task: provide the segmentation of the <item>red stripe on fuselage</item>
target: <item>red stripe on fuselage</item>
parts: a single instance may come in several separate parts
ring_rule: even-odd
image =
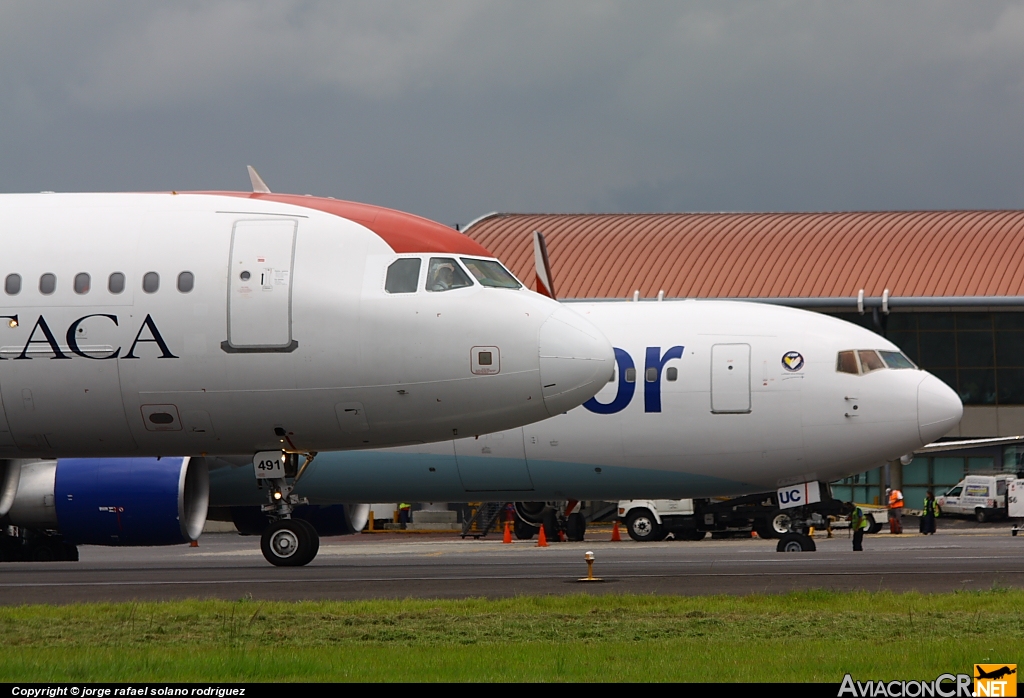
[[[192,194],[206,194],[269,201],[313,209],[357,222],[377,234],[397,253],[443,253],[493,257],[487,249],[471,239],[439,223],[411,214],[372,205],[326,198],[299,195],[209,191],[205,192],[180,192]]]

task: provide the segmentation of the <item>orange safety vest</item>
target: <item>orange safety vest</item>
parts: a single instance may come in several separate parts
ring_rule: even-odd
[[[903,496],[900,490],[891,490],[889,498],[889,509],[902,508],[904,505],[903,500]]]

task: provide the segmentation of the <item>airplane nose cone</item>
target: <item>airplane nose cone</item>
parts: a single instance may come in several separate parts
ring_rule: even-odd
[[[552,416],[565,412],[578,406],[595,395],[611,378],[614,365],[614,352],[610,343],[596,327],[577,313],[563,307],[556,310],[541,326],[539,332],[539,360],[543,399],[547,410]]]
[[[957,394],[943,382],[931,374],[927,374],[918,387],[918,410],[919,434],[923,445],[927,445],[947,433],[959,423],[963,413],[963,405]]]

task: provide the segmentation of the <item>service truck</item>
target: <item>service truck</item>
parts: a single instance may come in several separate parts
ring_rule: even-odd
[[[1010,483],[1016,479],[1014,474],[997,474],[995,475],[969,475],[936,499],[943,515],[956,515],[973,517],[980,523],[1008,516],[1008,506],[1007,495]]]
[[[800,486],[800,492],[783,487],[779,491],[728,499],[637,500],[619,501],[617,513],[631,539],[642,542],[663,540],[671,533],[676,540],[702,540],[709,532],[723,534],[755,531],[760,538],[779,538],[793,531],[795,522],[823,528],[828,525],[828,516],[837,517],[847,515],[844,503],[831,498],[827,483],[808,483],[819,488]],[[795,506],[811,510],[809,517],[798,520],[793,516]],[[873,533],[881,528],[881,521],[870,520]]]

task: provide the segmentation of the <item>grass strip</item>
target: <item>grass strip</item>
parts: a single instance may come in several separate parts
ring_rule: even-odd
[[[942,672],[969,672],[975,662],[1016,662],[1024,643],[1024,590],[996,590],[935,595],[815,591],[776,595],[690,597],[610,595],[541,596],[500,599],[316,602],[200,601],[0,607],[0,681],[490,681],[839,681],[847,671],[860,678],[932,679]]]

